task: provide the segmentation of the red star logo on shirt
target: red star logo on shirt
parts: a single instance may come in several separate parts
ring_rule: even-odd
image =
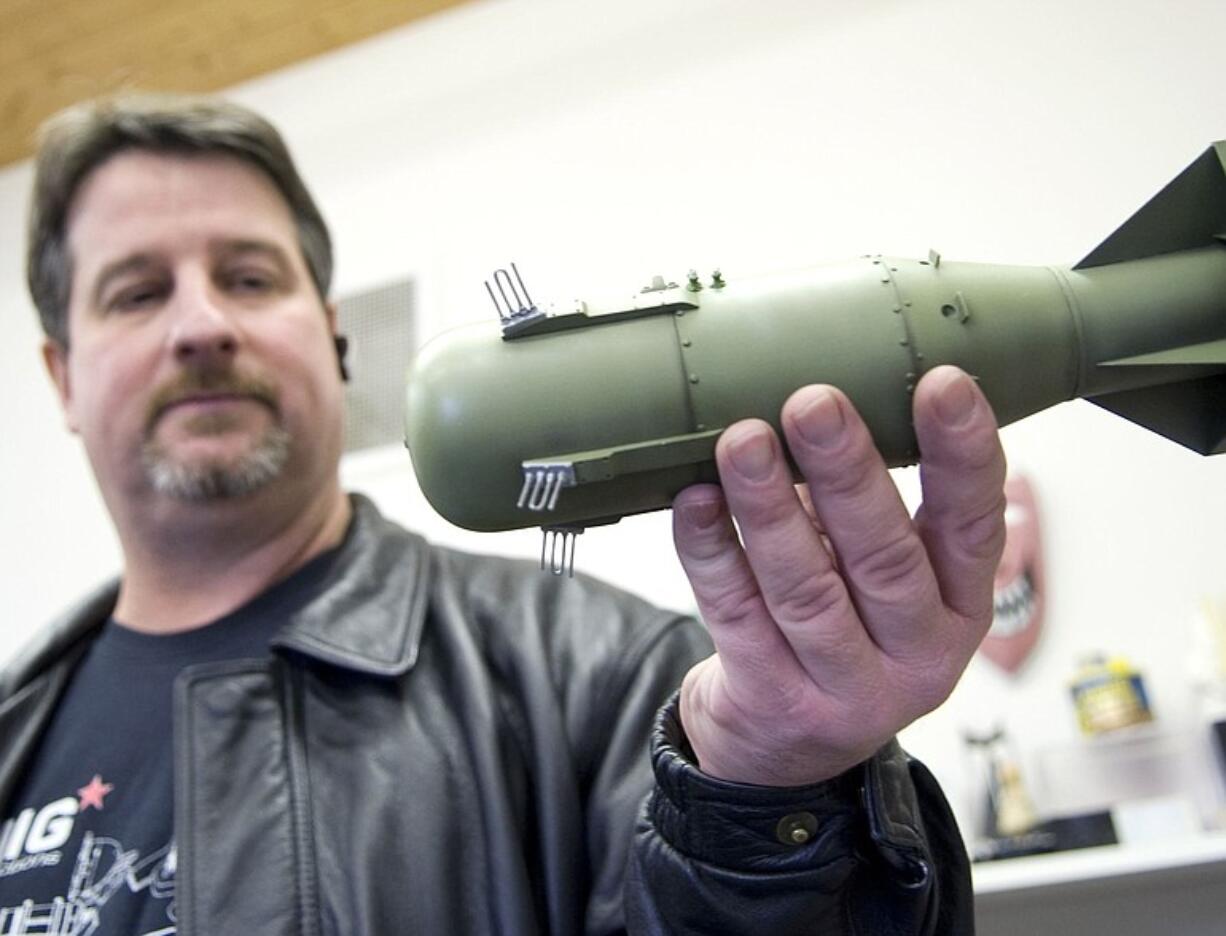
[[[78,790],[79,802],[79,811],[82,812],[86,809],[92,807],[98,810],[103,810],[103,798],[113,790],[113,785],[102,781],[100,775],[95,774],[88,785]]]

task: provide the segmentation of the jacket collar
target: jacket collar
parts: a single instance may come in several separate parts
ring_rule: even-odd
[[[323,574],[311,580],[305,595],[288,607],[272,607],[269,612],[284,614],[286,623],[273,639],[273,647],[367,674],[390,677],[402,675],[412,667],[416,659],[428,603],[431,550],[426,541],[384,518],[368,498],[352,493],[353,517],[341,546],[322,562]],[[118,593],[118,581],[102,587],[46,629],[38,639],[0,672],[0,712],[7,698],[65,656],[74,647],[94,634],[111,616]]]
[[[373,504],[361,494],[350,496],[355,510],[350,528],[336,555],[327,563],[324,572],[311,583],[309,593],[289,612],[286,625],[273,640],[273,646],[336,665],[378,676],[400,676],[415,663],[426,614],[431,550],[424,540],[382,517]]]

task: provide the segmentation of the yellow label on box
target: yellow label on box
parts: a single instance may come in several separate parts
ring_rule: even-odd
[[[1084,733],[1094,735],[1152,721],[1153,716],[1140,674],[1120,660],[1086,666],[1071,686],[1071,690],[1079,724]]]

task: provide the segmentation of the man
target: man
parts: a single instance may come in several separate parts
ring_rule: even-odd
[[[81,437],[124,550],[122,580],[64,618],[0,678],[0,932],[205,933],[950,933],[971,931],[967,860],[936,783],[891,742],[896,731],[946,698],[990,621],[993,573],[1003,540],[1003,461],[990,407],[965,373],[942,367],[916,388],[914,422],[924,454],[925,507],[912,522],[848,399],[828,386],[799,389],[781,414],[787,445],[809,482],[799,499],[774,432],[756,420],[731,426],[716,450],[723,486],[687,489],[675,502],[675,541],[718,656],[699,627],[593,582],[526,574],[520,565],[432,548],[339,489],[342,395],[327,231],[274,129],[253,113],[219,101],[152,97],[97,102],[63,114],[48,126],[38,160],[28,259],[30,285],[47,337],[43,353],[71,430]]]

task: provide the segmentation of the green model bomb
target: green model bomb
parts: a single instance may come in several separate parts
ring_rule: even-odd
[[[490,290],[502,323],[456,329],[425,345],[409,372],[405,437],[422,490],[441,516],[472,531],[499,531],[536,525],[567,532],[668,506],[679,491],[696,482],[717,480],[712,452],[719,432],[742,417],[761,417],[776,426],[785,399],[803,384],[826,383],[840,387],[859,410],[891,467],[917,461],[910,397],[921,374],[940,364],[955,364],[976,377],[1002,425],[1081,396],[1204,454],[1226,449],[1226,143],[1216,143],[1081,262],[1070,268],[1012,266],[874,257],[789,275],[741,281],[693,273],[678,283],[658,280],[624,302],[537,309],[515,269],[496,273]],[[572,555],[552,553],[554,572],[573,562]]]

